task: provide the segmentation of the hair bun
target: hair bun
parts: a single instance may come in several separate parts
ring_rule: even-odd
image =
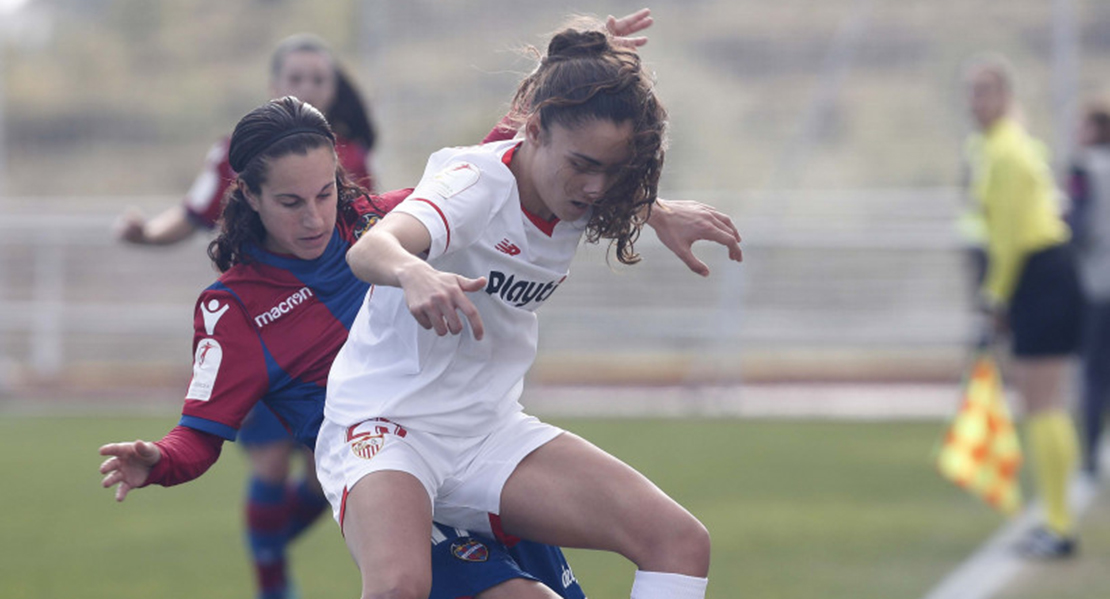
[[[571,29],[567,29],[555,35],[549,43],[547,54],[548,58],[557,60],[584,57],[598,56],[611,48],[607,35],[599,31],[586,31]]]

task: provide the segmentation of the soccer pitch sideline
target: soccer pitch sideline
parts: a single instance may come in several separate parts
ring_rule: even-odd
[[[552,419],[635,466],[699,517],[712,533],[714,554],[708,597],[811,598],[815,597],[914,598],[922,596],[1002,524],[1001,518],[940,478],[931,467],[932,452],[944,426],[940,421],[872,422],[712,419],[671,420]],[[173,489],[139,489],[120,505],[99,485],[97,446],[106,442],[138,438],[157,439],[176,422],[172,417],[61,417],[6,416],[0,420],[0,472],[4,484],[0,538],[4,550],[0,596],[7,599],[77,597],[86,599],[250,597],[252,589],[241,536],[241,500],[246,466],[236,446],[226,444],[221,461],[201,479]],[[291,560],[302,598],[349,597],[358,592],[358,576],[333,522],[325,517],[293,549]],[[591,599],[627,597],[633,569],[617,556],[571,550],[571,564]],[[1108,588],[1099,585],[1089,597],[1100,596]]]

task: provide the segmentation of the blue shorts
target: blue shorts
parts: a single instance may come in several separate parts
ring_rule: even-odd
[[[517,578],[540,581],[565,599],[585,599],[585,595],[560,549],[547,545],[522,540],[509,548],[498,542],[476,535],[461,535],[459,530],[436,523],[432,551],[433,582],[429,599],[459,599],[470,598],[503,582]]]
[[[247,447],[269,444],[279,442],[294,442],[293,437],[273,412],[263,402],[258,402],[245,417],[240,427],[236,440],[240,444]]]

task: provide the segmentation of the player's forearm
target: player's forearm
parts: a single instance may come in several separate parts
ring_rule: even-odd
[[[397,239],[389,234],[374,235],[372,231],[359,240],[346,255],[348,263],[356,277],[370,284],[400,287],[402,273],[421,268],[430,268],[424,261],[405,250]]]
[[[144,485],[156,484],[167,487],[190,481],[202,475],[219,457],[223,441],[220,437],[179,425],[173,429],[161,440],[155,443],[161,453],[161,459],[152,469]]]
[[[429,233],[422,223],[408,214],[392,212],[360,238],[348,252],[346,257],[353,274],[360,279],[371,284],[401,287],[406,276],[415,273],[426,273],[432,269],[420,256],[428,251],[431,242]]]
[[[196,231],[196,226],[190,219],[184,207],[178,206],[167,210],[152,218],[143,225],[143,243],[154,245],[168,245],[180,242],[190,237]]]

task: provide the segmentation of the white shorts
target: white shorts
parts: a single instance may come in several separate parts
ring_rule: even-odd
[[[533,451],[561,434],[563,430],[522,413],[515,413],[488,435],[469,437],[446,436],[408,429],[383,419],[371,419],[347,428],[325,418],[319,433],[315,453],[317,474],[336,520],[342,529],[346,496],[356,483],[368,474],[379,471],[401,471],[415,476],[427,491],[436,522],[492,536],[500,536],[499,521],[501,491],[505,483],[520,462]]]

